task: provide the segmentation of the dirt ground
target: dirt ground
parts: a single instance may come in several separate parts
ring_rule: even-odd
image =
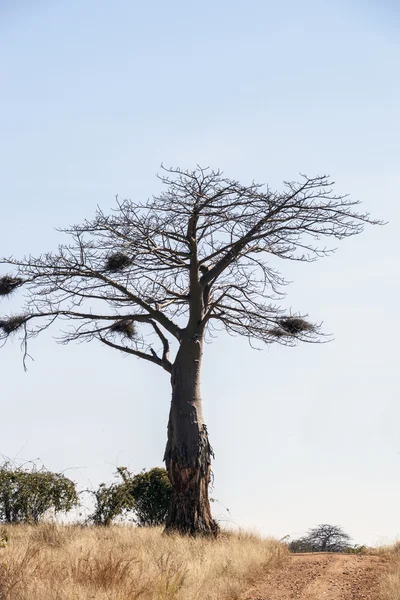
[[[257,583],[243,596],[243,600],[377,600],[377,580],[385,568],[385,562],[382,557],[365,555],[325,554],[315,553],[317,554],[296,554],[291,556],[286,564],[281,568],[271,572],[264,581]]]

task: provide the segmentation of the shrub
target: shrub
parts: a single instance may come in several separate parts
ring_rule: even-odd
[[[297,553],[312,552],[313,550],[312,544],[310,542],[307,538],[300,538],[290,542],[288,547],[290,552]]]
[[[347,548],[345,548],[344,552],[350,554],[364,554],[367,552],[368,548],[364,545],[356,545],[352,546],[348,546]]]
[[[125,514],[132,510],[133,506],[133,499],[129,494],[125,483],[116,483],[108,485],[102,482],[96,491],[88,491],[93,495],[95,504],[93,513],[89,516],[87,520],[95,525],[102,526],[109,526],[116,518]]]
[[[171,497],[172,489],[166,470],[162,468],[153,468],[148,471],[144,470],[137,474],[133,474],[124,467],[119,467],[116,472],[122,481],[108,485],[102,482],[96,491],[91,491],[94,498],[95,504],[93,513],[88,517],[88,521],[96,525],[109,526],[117,517],[128,517],[140,526],[152,526],[163,525],[167,516]]]
[[[142,472],[135,475],[130,474],[124,467],[118,470],[126,486],[129,493],[133,500],[133,505],[134,521],[140,526],[154,526],[163,525],[166,519],[171,501],[172,487],[165,469],[156,467],[147,471],[143,470]]]
[[[42,468],[38,470],[35,465],[30,472],[21,467],[14,467],[8,461],[0,467],[0,521],[6,523],[30,523],[37,524],[51,508],[56,513],[69,511],[77,504],[78,500],[75,483],[60,473],[53,473]]]

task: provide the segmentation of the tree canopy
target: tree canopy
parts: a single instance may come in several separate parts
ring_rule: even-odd
[[[0,318],[0,338],[4,340],[19,331],[26,342],[57,320],[64,321],[59,340],[65,343],[73,340],[88,341],[95,339],[115,349],[143,358],[171,371],[169,336],[180,341],[195,302],[193,286],[199,287],[206,306],[201,324],[211,332],[222,327],[230,334],[239,334],[258,342],[292,344],[299,340],[316,341],[320,328],[298,315],[289,314],[276,303],[284,297],[285,280],[275,266],[275,258],[299,261],[313,261],[334,251],[317,242],[326,237],[341,239],[360,233],[365,222],[375,222],[367,214],[354,212],[359,202],[333,193],[331,180],[326,176],[310,177],[303,176],[299,182],[285,182],[283,192],[276,192],[256,183],[246,186],[227,178],[219,171],[198,168],[194,172],[167,168],[161,178],[165,191],[145,202],[116,199],[116,207],[110,216],[98,209],[94,219],[61,230],[71,241],[58,247],[58,251],[21,259],[5,258],[0,263],[14,268],[14,273],[0,277],[0,296],[7,296],[23,285],[26,295],[26,302],[20,313]]]

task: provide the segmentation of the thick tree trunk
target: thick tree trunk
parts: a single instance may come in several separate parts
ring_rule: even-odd
[[[177,531],[184,534],[215,536],[218,532],[218,525],[212,518],[208,494],[211,472],[211,460],[213,455],[202,413],[202,404],[200,392],[200,374],[202,350],[202,340],[195,338],[181,344],[171,373],[172,397],[168,428],[168,439],[164,458],[173,490],[172,500],[166,526],[167,532]]]

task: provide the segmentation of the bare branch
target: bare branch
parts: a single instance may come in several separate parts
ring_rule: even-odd
[[[99,336],[99,340],[104,344],[112,348],[116,349],[125,353],[131,354],[137,357],[151,362],[160,366],[170,373],[172,368],[171,364],[166,362],[159,358],[155,355],[150,355],[140,351],[112,342],[103,337]]]
[[[94,218],[59,231],[69,237],[69,244],[60,245],[56,252],[18,260],[11,257],[1,260],[8,270],[0,279],[0,297],[25,289],[26,301],[18,316],[0,318],[0,341],[22,331],[27,357],[27,340],[38,335],[57,319],[66,320],[70,329],[62,335],[61,342],[100,340],[112,347],[146,359],[169,370],[171,364],[169,338],[175,338],[180,345],[183,339],[199,336],[220,326],[230,333],[268,344],[276,342],[292,345],[298,341],[317,341],[321,339],[320,328],[278,305],[284,299],[287,283],[276,267],[278,260],[314,261],[334,251],[326,245],[326,238],[340,240],[360,233],[366,223],[377,224],[367,213],[357,213],[358,202],[333,192],[333,184],[326,175],[310,178],[303,175],[299,182],[285,182],[283,191],[277,192],[254,182],[247,186],[225,177],[221,172],[199,167],[193,171],[164,168],[160,178],[165,187],[162,193],[144,202],[116,199],[116,207],[108,216],[98,208]],[[157,334],[157,349],[146,341],[152,331]],[[294,324],[294,319],[302,319],[303,327],[295,331],[286,324]],[[118,344],[116,336],[124,338],[128,346]]]

